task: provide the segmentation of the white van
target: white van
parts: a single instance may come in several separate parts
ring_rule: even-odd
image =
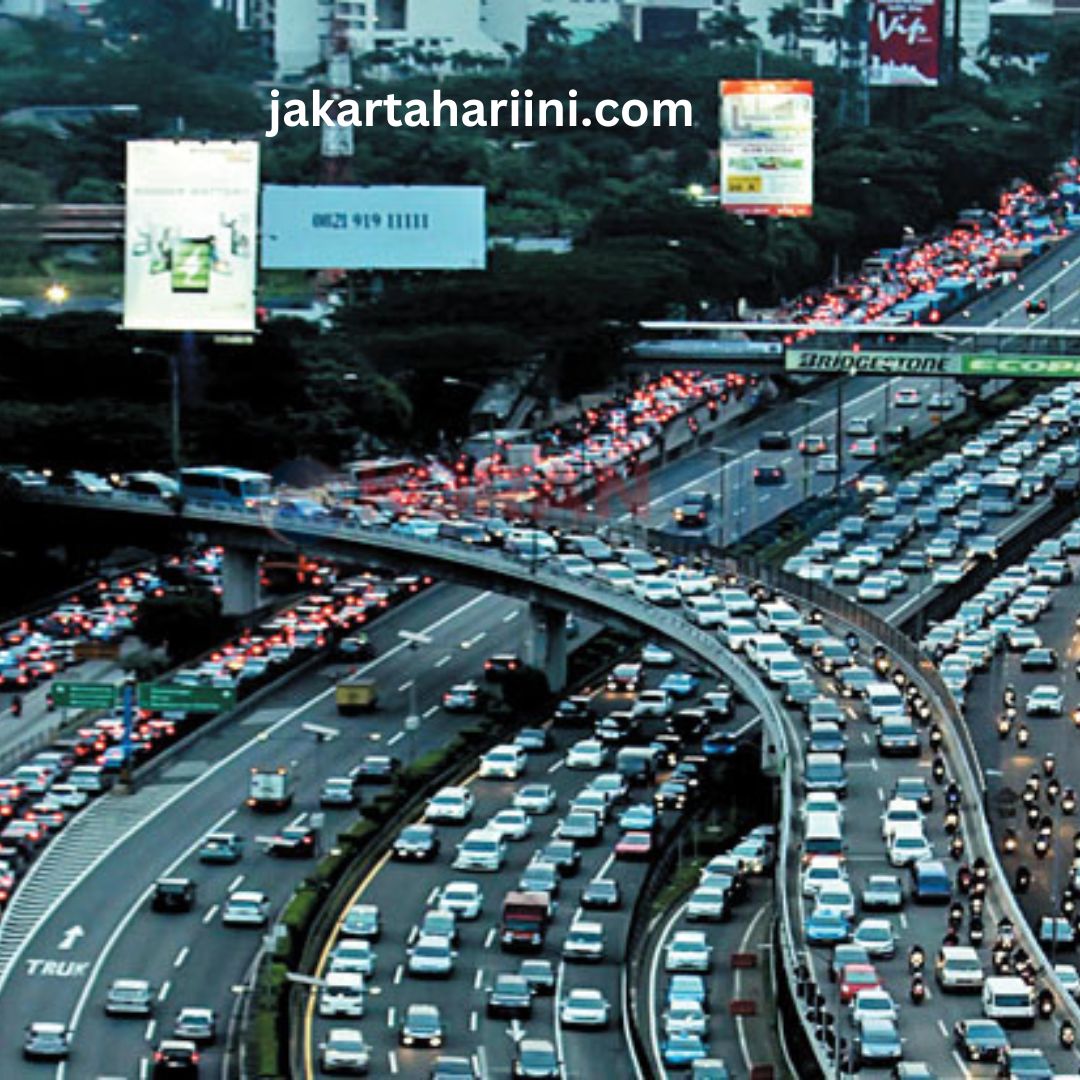
[[[840,814],[833,812],[810,812],[806,817],[803,847],[804,861],[823,856],[843,857],[844,846],[843,825]]]
[[[1036,998],[1034,989],[1021,978],[1013,976],[1004,977],[994,976],[984,980],[982,995],[983,1012],[985,1017],[995,1020],[1003,1026],[1032,1026],[1036,1017]]]
[[[886,717],[903,717],[907,716],[904,695],[894,684],[882,682],[873,682],[868,685],[865,692],[870,722],[879,723]]]
[[[791,646],[780,634],[769,632],[760,631],[752,636],[745,646],[745,652],[749,660],[760,670],[765,671],[770,656],[787,656],[791,654]]]
[[[454,869],[459,870],[489,872],[497,872],[501,870],[507,855],[507,845],[502,835],[496,831],[485,829],[472,829],[457,846],[457,854],[452,863]]]
[[[519,778],[527,765],[527,752],[521,747],[514,744],[503,744],[496,746],[483,755],[480,762],[478,777],[515,780]]]
[[[364,980],[362,975],[356,972],[330,971],[324,976],[324,984],[319,991],[318,1010],[320,1017],[329,1018],[342,1017],[362,1017],[364,1013]]]
[[[937,983],[942,990],[958,992],[979,990],[983,987],[985,980],[982,964],[977,950],[969,946],[945,946],[939,952],[935,966],[935,972]]]

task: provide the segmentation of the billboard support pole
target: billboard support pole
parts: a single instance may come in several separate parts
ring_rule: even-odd
[[[178,483],[180,478],[181,464],[181,414],[180,369],[178,349],[172,349],[169,355],[170,383],[170,444],[172,469]]]

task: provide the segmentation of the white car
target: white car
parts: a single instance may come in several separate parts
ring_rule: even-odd
[[[888,991],[882,988],[861,990],[852,999],[851,1006],[853,1022],[857,1025],[862,1018],[889,1019],[898,1022],[899,1016],[899,1010],[896,1003]]]
[[[706,1036],[709,1028],[709,1015],[700,1002],[687,999],[676,999],[669,1004],[663,1015],[663,1023],[665,1034],[669,1037],[676,1034]]]
[[[636,718],[654,718],[663,719],[670,715],[672,710],[672,699],[666,690],[651,689],[641,691],[634,702],[631,711],[632,716]]]
[[[655,643],[649,643],[644,646],[641,655],[641,662],[648,666],[672,666],[675,662],[676,656],[673,651]]]
[[[858,586],[856,592],[856,599],[861,602],[872,603],[885,603],[890,599],[891,591],[888,579],[880,575],[872,575],[865,578]]]
[[[241,926],[246,925],[265,926],[269,920],[270,900],[266,894],[258,891],[233,891],[228,897],[222,910],[222,924],[228,926]]]
[[[369,977],[375,974],[376,954],[372,947],[371,942],[364,939],[348,938],[339,942],[330,953],[330,971],[355,972]]]
[[[1030,715],[1061,716],[1064,711],[1064,694],[1058,687],[1047,684],[1039,684],[1027,696],[1025,700],[1025,711]]]
[[[1054,971],[1064,986],[1066,990],[1074,1000],[1080,1000],[1080,974],[1074,965],[1065,963],[1054,964]]]
[[[436,976],[449,977],[453,972],[456,953],[447,937],[422,936],[407,951],[407,961],[406,968],[409,975],[420,976]]]
[[[466,921],[476,920],[480,915],[483,907],[483,893],[478,884],[468,881],[451,881],[440,889],[436,903],[437,908],[453,912],[458,919]]]
[[[522,810],[531,815],[551,813],[556,804],[556,795],[554,789],[548,784],[528,784],[515,791],[512,802],[513,807]]]
[[[706,973],[710,971],[712,964],[712,948],[704,932],[696,931],[676,931],[665,950],[665,972],[695,972]]]
[[[934,854],[932,844],[920,829],[898,828],[892,832],[887,846],[888,858],[891,865],[900,867],[934,858]]]
[[[681,602],[681,595],[677,586],[673,581],[664,578],[643,576],[638,578],[632,586],[632,592],[640,599],[659,606],[670,607],[678,606]]]
[[[835,856],[815,856],[802,872],[802,893],[804,897],[814,897],[823,888],[847,882],[847,872],[843,861]]]
[[[843,821],[844,811],[844,805],[835,792],[808,792],[803,799],[801,809],[804,820],[814,813],[831,813],[839,815]]]
[[[517,780],[526,768],[527,754],[520,746],[512,744],[503,744],[493,748],[483,755],[480,762],[479,773],[480,778]]]
[[[331,1028],[327,1033],[325,1041],[320,1044],[320,1061],[322,1071],[326,1073],[367,1074],[370,1065],[371,1049],[359,1029],[349,1028]]]
[[[560,1018],[562,1025],[568,1027],[602,1029],[608,1027],[612,1007],[599,989],[578,987],[571,990],[564,998],[560,1006]]]
[[[499,811],[488,821],[484,828],[498,833],[508,840],[523,840],[531,834],[532,824],[529,815],[522,809],[509,808]]]
[[[965,564],[960,562],[947,562],[935,566],[932,572],[932,586],[949,586],[957,584],[961,581],[967,571]]]
[[[471,790],[463,787],[445,787],[437,792],[429,801],[424,812],[424,819],[429,822],[445,822],[458,823],[468,821],[472,814],[475,800]]]
[[[576,769],[601,769],[607,761],[607,749],[602,743],[594,739],[584,739],[574,744],[568,749],[565,760],[566,767]]]
[[[860,921],[852,937],[852,943],[863,947],[871,958],[887,959],[895,955],[896,943],[891,922],[887,919],[867,918]]]
[[[846,881],[838,881],[831,884],[820,886],[816,893],[815,914],[826,910],[841,914],[850,919],[854,917],[856,909],[856,899],[850,884]]]
[[[887,841],[890,833],[903,826],[916,826],[921,828],[924,822],[924,816],[917,803],[908,799],[894,798],[889,803],[881,819],[882,823],[881,834],[883,840]]]

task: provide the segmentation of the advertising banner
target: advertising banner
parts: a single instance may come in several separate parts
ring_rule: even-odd
[[[127,142],[123,326],[130,330],[233,332],[254,330],[255,316],[257,198],[259,178],[259,149],[257,141],[148,140]]]
[[[742,215],[780,217],[807,217],[812,214],[813,190],[813,132],[814,110],[813,83],[806,80],[722,80],[720,85],[721,175],[721,204],[726,211]]]
[[[267,269],[483,269],[486,264],[486,211],[485,188],[477,186],[266,186],[263,191],[262,266]]]
[[[872,87],[934,87],[938,86],[942,7],[941,0],[873,0],[871,10],[868,81]]]
[[[1069,379],[1080,378],[1080,357],[1027,354],[886,352],[873,351],[788,349],[785,354],[785,371],[807,373],[892,374],[929,377],[956,376]]]

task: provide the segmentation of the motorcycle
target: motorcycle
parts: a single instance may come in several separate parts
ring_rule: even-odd
[[[1027,748],[1030,738],[1030,733],[1026,725],[1022,723],[1018,726],[1016,735],[1018,748]]]
[[[1044,756],[1042,765],[1044,774],[1048,777],[1052,777],[1056,769],[1056,758],[1053,752],[1047,752]]]
[[[912,978],[910,988],[910,999],[913,1004],[920,1005],[924,1002],[926,995],[926,988],[924,980],[919,974]]]

